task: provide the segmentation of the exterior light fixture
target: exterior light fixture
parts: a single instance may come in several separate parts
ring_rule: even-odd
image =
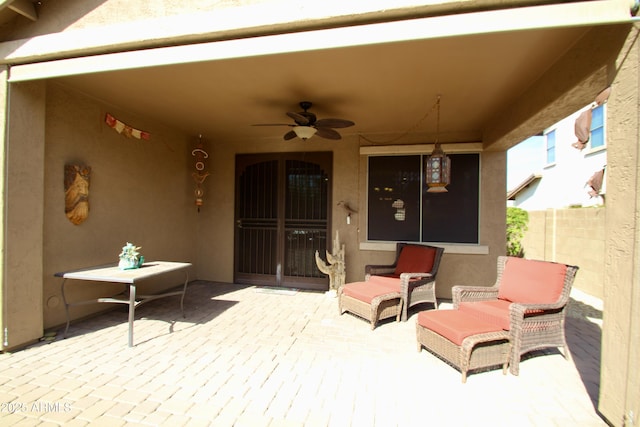
[[[428,188],[427,192],[438,193],[447,192],[446,186],[450,183],[450,173],[451,163],[450,159],[443,151],[438,140],[440,121],[440,96],[438,96],[437,105],[437,117],[436,140],[434,149],[430,156],[427,160],[426,165],[425,177]]]
[[[317,129],[310,126],[296,126],[292,128],[294,129],[293,130],[298,137],[303,140],[306,140],[314,135],[317,131]]]
[[[451,164],[450,159],[443,151],[439,143],[436,143],[435,147],[430,157],[428,158],[426,166],[426,181],[429,188],[427,192],[437,193],[442,192],[447,192],[446,185],[450,184],[450,170]]]

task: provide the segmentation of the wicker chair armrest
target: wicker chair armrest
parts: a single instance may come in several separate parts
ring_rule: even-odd
[[[563,310],[566,306],[566,302],[557,302],[559,303],[547,304],[537,304],[515,303],[510,304],[509,308],[511,313],[516,315],[523,318],[526,314],[543,314],[546,312],[551,312],[555,313]]]
[[[421,273],[415,272],[417,273],[401,273],[400,277],[402,288],[409,288],[409,285],[417,286],[428,283],[433,282],[435,279],[431,273]]]
[[[434,276],[430,273],[418,272],[406,272],[400,274],[400,279],[404,281],[405,280],[409,280],[418,278],[419,279],[425,279],[433,277]]]
[[[365,268],[365,276],[377,275],[390,274],[395,272],[395,265],[366,265]]]
[[[498,295],[498,287],[494,286],[493,287],[479,286],[461,286],[460,285],[452,287],[452,297],[454,309],[458,309],[459,303],[464,302],[483,301],[496,299]]]
[[[518,342],[525,330],[532,328],[540,329],[540,321],[555,319],[557,321],[565,317],[564,309],[567,305],[557,304],[532,304],[512,303],[509,307],[509,311],[512,339]]]

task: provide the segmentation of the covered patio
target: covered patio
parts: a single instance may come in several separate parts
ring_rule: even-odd
[[[470,374],[467,383],[462,385],[459,372],[428,352],[416,352],[415,313],[406,323],[384,322],[372,332],[366,321],[349,314],[338,315],[337,300],[318,292],[277,293],[254,287],[199,281],[190,284],[185,303],[187,318],[181,318],[178,297],[155,301],[140,308],[135,325],[138,343],[132,348],[127,347],[126,310],[116,310],[72,325],[67,340],[59,336],[14,353],[0,354],[0,424],[36,425],[43,422],[68,426],[95,425],[164,425],[260,427],[289,426],[401,427],[430,425],[607,426],[596,411],[599,388],[600,345],[602,302],[577,291],[573,293],[567,319],[567,336],[573,360],[565,360],[559,352],[533,353],[523,359],[519,376],[503,376],[500,367]]]
[[[1,311],[3,360],[25,360],[19,378],[8,378],[8,386],[27,384],[18,392],[36,400],[46,385],[28,374],[32,354],[53,370],[83,368],[64,364],[67,357],[78,353],[89,368],[97,360],[101,400],[123,391],[102,375],[115,366],[144,365],[152,352],[177,362],[156,363],[172,372],[186,372],[187,352],[172,349],[178,334],[199,333],[176,348],[194,348],[196,357],[237,378],[249,378],[234,361],[266,363],[268,373],[279,373],[275,360],[298,356],[324,368],[323,375],[338,370],[346,379],[353,375],[370,391],[388,396],[403,389],[394,370],[416,357],[420,388],[429,383],[429,371],[421,371],[426,355],[415,355],[410,323],[384,326],[404,335],[402,352],[385,359],[387,345],[378,332],[353,337],[361,324],[336,315],[323,296],[304,292],[291,298],[310,298],[312,307],[267,324],[263,320],[295,310],[286,298],[233,287],[241,282],[301,287],[308,278],[282,271],[288,264],[297,267],[313,259],[313,248],[326,249],[338,232],[345,247],[347,281],[362,280],[365,265],[389,263],[398,241],[417,241],[446,247],[437,287],[438,298],[450,298],[454,284],[491,284],[495,278],[495,259],[505,251],[506,150],[590,102],[605,88],[612,88],[607,105],[608,187],[604,285],[607,306],[602,348],[600,409],[614,425],[637,421],[638,322],[633,314],[638,306],[638,166],[638,31],[633,2],[622,0],[552,2],[537,0],[405,1],[390,9],[384,4],[329,2],[320,9],[292,0],[207,1],[196,6],[187,1],[127,2],[126,14],[120,0],[77,0],[66,2],[40,1],[0,2],[0,96],[3,173]],[[17,353],[66,321],[57,272],[114,262],[126,241],[141,247],[146,259],[192,263],[191,278],[217,284],[203,301],[222,296],[231,307],[222,313],[217,304],[200,307],[201,321],[175,322],[172,334],[156,334],[132,350],[120,350],[108,332],[127,324],[99,325],[95,331]],[[239,209],[244,156],[262,157],[248,166],[261,165],[279,156],[292,156],[321,169],[323,216],[313,233],[286,226],[282,208],[272,220],[278,227],[268,273],[242,269],[239,260],[256,258],[239,245],[244,222]],[[436,211],[441,219],[416,221],[410,238],[378,238],[370,233],[373,215],[386,215],[378,230],[396,230],[408,216],[387,213],[402,203],[403,176],[380,198],[382,209],[370,203],[370,159],[378,158],[384,167],[402,156],[414,162],[414,215]],[[447,154],[469,157],[468,167],[452,166],[452,172],[471,177],[474,204],[432,210],[422,203],[423,162],[439,142]],[[340,130],[341,139],[284,139],[300,101],[311,101],[317,117],[353,120],[356,125]],[[65,166],[92,172],[86,221],[73,224],[65,213]],[[565,416],[566,410],[549,401],[537,374],[525,388],[513,384],[512,394],[496,391],[506,399],[528,388],[514,405],[526,411],[551,405]],[[203,206],[195,206],[194,152],[201,140],[208,154]],[[471,224],[466,240],[425,238],[423,229],[458,229]],[[358,366],[326,356],[347,350],[351,341],[363,343]],[[495,378],[487,387],[515,382],[514,377],[472,376],[466,389],[448,395],[452,403],[486,377]],[[72,288],[68,294],[77,300],[112,291],[108,285]],[[320,234],[312,249],[285,246],[294,238]],[[337,331],[325,338],[331,345],[312,354],[298,345],[314,348],[324,342],[306,332]],[[141,379],[158,386],[152,377],[130,371],[117,381],[133,385]],[[557,378],[579,387],[580,372],[568,373],[562,360]],[[368,413],[369,393],[360,393],[347,404]],[[412,415],[420,413],[405,404],[421,394],[415,391],[392,403]],[[261,340],[265,332],[275,331],[288,350],[275,352],[271,339]],[[283,392],[288,403],[304,385],[295,376],[282,381],[300,386]],[[73,313],[74,321],[93,315],[101,308],[87,305]],[[378,358],[385,380],[366,369],[365,360]],[[78,390],[90,388],[81,375],[70,374]],[[52,349],[62,351],[56,369],[47,360]],[[314,277],[313,289],[328,288],[326,277]],[[327,396],[331,412],[345,401]],[[452,224],[452,213],[472,213]],[[262,312],[266,298],[278,309]],[[176,284],[168,281],[157,284],[156,292]],[[28,10],[28,22],[11,16]],[[267,416],[281,421],[285,410]],[[529,362],[557,360],[557,354]],[[61,379],[44,375],[49,386]],[[540,404],[524,407],[532,399],[544,399]],[[173,314],[161,322],[166,331]],[[488,395],[477,391],[480,403]],[[441,98],[441,111],[432,107]],[[236,407],[227,400],[220,407]]]

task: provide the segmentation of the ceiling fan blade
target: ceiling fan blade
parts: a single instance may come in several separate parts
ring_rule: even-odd
[[[275,124],[252,124],[252,126],[287,126],[291,127],[296,126],[291,124],[277,123],[273,123]]]
[[[353,121],[341,119],[331,118],[321,119],[316,121],[316,126],[332,128],[344,128],[352,126],[355,124]]]
[[[295,132],[292,130],[288,132],[284,135],[284,140],[290,140],[296,137],[297,136]]]
[[[306,117],[298,113],[292,112],[287,112],[286,114],[291,118],[299,125],[308,125],[310,120]]]
[[[320,127],[319,128],[318,126],[316,135],[323,138],[328,139],[337,140],[341,139],[341,135],[336,131],[330,128]]]

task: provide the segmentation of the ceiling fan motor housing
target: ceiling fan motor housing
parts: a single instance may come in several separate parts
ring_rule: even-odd
[[[304,111],[297,113],[306,119],[306,121],[301,121],[295,120],[298,125],[307,126],[311,126],[316,122],[317,118],[315,114],[307,111],[312,105],[312,103],[308,101],[303,101],[298,104]]]

